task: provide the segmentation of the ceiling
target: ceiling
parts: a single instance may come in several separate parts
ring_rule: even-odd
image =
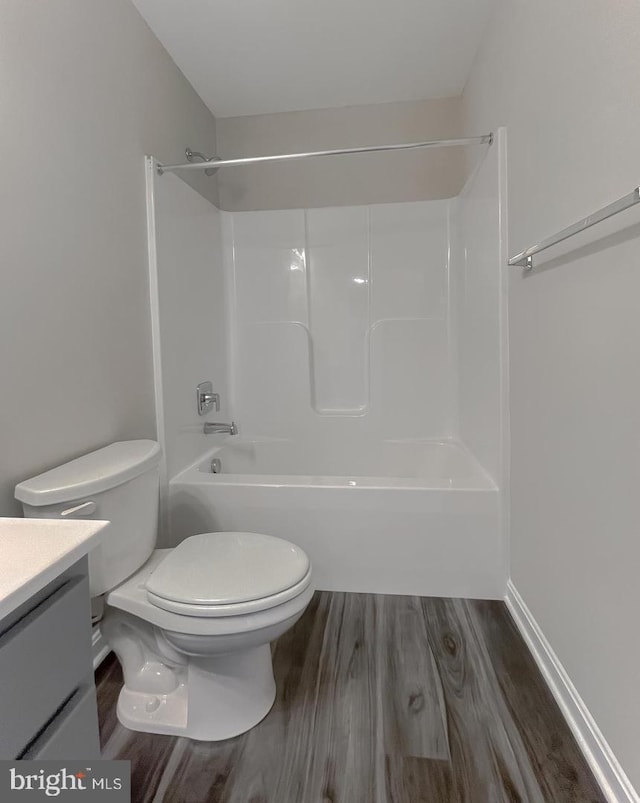
[[[454,96],[462,92],[494,0],[133,0],[136,7],[215,116],[225,117]]]

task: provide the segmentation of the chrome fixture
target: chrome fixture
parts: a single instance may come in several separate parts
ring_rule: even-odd
[[[508,265],[522,267],[529,272],[533,267],[533,256],[538,253],[571,237],[639,203],[640,199],[640,187],[636,187],[632,192],[600,209],[594,213],[563,229],[554,235],[528,248],[522,252],[508,259]]]
[[[493,141],[493,133],[484,135],[471,137],[386,145],[296,153],[228,159],[224,160],[216,157],[208,159],[202,154],[186,149],[191,156],[187,156],[189,164],[158,165],[157,169],[161,176],[163,172],[181,170],[199,170],[204,169],[207,175],[211,169],[204,166],[211,161],[216,161],[214,172],[222,167],[249,165],[268,162],[287,161],[316,157],[343,155],[401,150],[406,150],[484,144],[491,145]],[[205,158],[205,162],[193,163],[193,157]]]
[[[198,414],[201,416],[206,415],[214,409],[218,413],[220,409],[220,397],[218,393],[214,393],[212,382],[206,381],[199,384],[196,389],[197,407]]]
[[[188,162],[193,163],[195,158],[200,159],[202,163],[216,162],[221,160],[216,156],[212,157],[208,157],[204,154],[198,151],[194,151],[189,146],[185,150],[185,155]],[[217,167],[215,168],[204,168],[205,175],[210,176],[215,175],[218,169]]]
[[[213,458],[210,465],[211,473],[222,473],[222,467],[221,460],[217,458]]]
[[[205,434],[221,434],[238,435],[238,430],[236,424],[232,421],[230,424],[213,422],[205,422],[203,430]]]

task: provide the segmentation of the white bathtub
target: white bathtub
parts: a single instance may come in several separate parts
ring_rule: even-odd
[[[503,598],[506,581],[506,557],[501,535],[498,488],[467,449],[453,442],[387,440],[376,444],[304,444],[288,440],[244,441],[227,438],[197,465],[182,472],[170,482],[169,502],[171,538],[175,542],[198,532],[230,530],[261,532],[286,538],[306,550],[313,563],[316,584],[319,589],[384,593]],[[213,458],[221,462],[222,473],[210,473]]]

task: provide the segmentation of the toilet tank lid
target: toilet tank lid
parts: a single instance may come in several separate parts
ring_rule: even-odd
[[[132,440],[114,443],[64,464],[18,484],[15,489],[15,496],[19,501],[35,507],[72,501],[108,490],[126,482],[145,472],[159,463],[161,452],[159,444],[151,440]]]

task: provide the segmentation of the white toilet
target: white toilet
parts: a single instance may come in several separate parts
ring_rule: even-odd
[[[100,546],[90,555],[89,570],[92,596],[106,595],[101,631],[123,665],[124,681],[117,708],[118,718],[128,729],[184,736],[205,741],[227,739],[250,729],[268,713],[276,696],[269,645],[299,619],[313,596],[310,561],[301,548],[281,539],[253,533],[207,533],[189,537],[173,549],[154,549],[157,531],[160,447],[152,440],[118,442],[19,484],[14,494],[23,504],[24,516],[43,518],[95,518],[111,521]]]

